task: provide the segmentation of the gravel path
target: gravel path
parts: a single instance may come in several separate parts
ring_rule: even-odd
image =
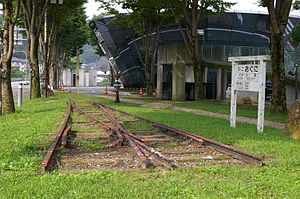
[[[202,110],[187,108],[175,106],[168,103],[157,103],[159,102],[152,103],[148,103],[140,100],[136,100],[123,98],[120,100],[128,103],[132,103],[141,105],[142,107],[163,108],[177,110],[188,112],[200,115],[205,115],[213,117],[214,117],[222,118],[230,120],[230,116],[226,114],[224,114],[212,112]],[[237,122],[252,124],[256,125],[257,124],[257,120],[253,118],[244,117],[240,116],[237,116]],[[264,125],[278,129],[283,129],[284,127],[284,123],[282,123],[264,120]],[[113,96],[110,96],[100,95],[99,97],[111,100],[115,100]]]

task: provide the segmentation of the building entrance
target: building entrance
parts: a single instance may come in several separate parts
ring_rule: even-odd
[[[72,79],[72,86],[75,87],[76,85],[76,74],[71,75],[73,76]]]
[[[214,67],[208,67],[207,78],[207,83],[203,84],[205,85],[205,95],[207,99],[216,99],[217,81],[217,69]]]
[[[162,85],[163,89],[162,87],[163,93],[163,99],[166,100],[172,100],[172,67],[173,69],[172,64],[164,64],[163,67],[163,83]]]

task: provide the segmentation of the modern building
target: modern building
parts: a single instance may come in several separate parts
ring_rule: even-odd
[[[210,99],[221,99],[225,97],[225,91],[231,80],[231,63],[227,61],[230,56],[239,56],[264,55],[269,54],[269,18],[267,14],[257,13],[249,13],[227,12],[201,20],[198,24],[198,33],[200,37],[202,59],[205,66],[204,77],[205,96]],[[159,44],[159,48],[157,56],[157,64],[155,69],[156,77],[153,81],[157,83],[158,96],[163,99],[184,100],[194,100],[194,83],[193,70],[191,66],[191,61],[185,49],[183,38],[179,28],[175,26],[164,29],[160,32]],[[121,80],[124,86],[134,87],[136,85],[144,86],[144,69],[139,60],[143,57],[140,48],[142,44],[141,37],[131,30],[120,27],[112,22],[113,16],[107,16],[102,18],[94,20],[91,25],[94,30],[100,45],[108,57],[115,71],[121,71]],[[285,62],[286,74],[288,78],[293,78],[288,75],[288,71],[293,71],[294,63],[298,62],[299,53],[298,44],[294,44],[291,40],[291,33],[295,26],[299,24],[300,20],[295,17],[290,17],[284,34],[285,56]],[[288,85],[288,94],[292,93],[293,85]],[[268,75],[272,72],[269,64],[268,69]],[[294,96],[288,95],[293,100]]]

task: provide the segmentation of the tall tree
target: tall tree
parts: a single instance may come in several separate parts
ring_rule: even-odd
[[[261,0],[260,2],[262,6],[267,7],[269,15],[270,27],[269,25],[270,43],[271,56],[272,66],[272,98],[271,105],[274,112],[287,112],[286,103],[286,83],[285,79],[284,56],[284,48],[283,43],[284,35],[284,31],[286,27],[293,0]],[[295,6],[300,2],[296,2]]]
[[[39,39],[42,28],[44,17],[46,10],[49,6],[50,0],[21,0],[21,5],[24,15],[24,22],[27,34],[28,42],[28,59],[30,67],[31,73],[31,78],[30,98],[37,98],[41,97],[40,86],[39,66],[38,57],[38,53]]]
[[[58,25],[57,30],[55,38],[50,42],[52,47],[49,53],[49,65],[53,75],[49,77],[53,85],[57,85],[57,79],[59,79],[59,72],[63,67],[65,65],[69,62],[72,57],[76,56],[77,49],[81,48],[84,44],[88,43],[89,33],[89,29],[86,21],[87,17],[86,17],[83,5],[84,1],[80,0],[81,2],[71,9],[65,10],[64,13],[69,13],[66,18],[60,18]]]
[[[75,12],[77,8],[81,7],[87,0],[64,0],[62,4],[50,4],[47,10],[45,17],[46,22],[44,27],[44,31],[41,32],[40,39],[40,51],[43,57],[44,65],[45,91],[47,89],[47,85],[51,85],[57,88],[57,72],[60,61],[59,62],[60,56],[59,52],[63,51],[56,45],[58,40],[60,39],[60,34],[64,28],[67,23],[69,24],[73,22],[68,19]],[[63,39],[60,43],[64,43]]]
[[[196,99],[198,100],[204,98],[203,87],[203,74],[204,68],[202,63],[201,50],[198,31],[198,22],[205,17],[218,13],[226,11],[230,7],[235,4],[233,3],[226,2],[222,0],[165,0],[172,12],[179,26],[188,52],[191,57],[193,68],[195,84]],[[182,18],[185,18],[185,23],[182,23]],[[184,30],[186,27],[186,31]]]
[[[2,48],[2,52],[0,62],[0,66],[5,72],[5,77],[2,81],[1,97],[2,97],[2,110],[0,110],[3,114],[9,114],[15,111],[12,89],[11,84],[11,62],[13,53],[14,45],[14,28],[17,21],[19,10],[20,4],[20,0],[14,0],[16,1],[8,0],[2,0],[3,10],[3,28],[1,31]]]
[[[129,11],[126,15],[122,14],[112,8],[115,8],[114,4],[110,4],[104,0],[98,0],[103,3],[108,10],[116,15],[116,19],[114,22],[121,26],[133,29],[137,33],[141,36],[143,45],[141,49],[136,50],[142,50],[144,56],[139,58],[144,68],[145,73],[146,95],[152,95],[153,86],[154,84],[153,80],[154,66],[156,61],[157,47],[161,25],[167,23],[169,15],[166,13],[166,9],[165,5],[162,0],[118,0],[108,1],[111,3],[115,3],[123,6],[122,8]]]

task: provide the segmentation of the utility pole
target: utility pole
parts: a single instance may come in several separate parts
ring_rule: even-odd
[[[76,81],[77,93],[76,91],[77,95],[79,95],[79,76],[80,62],[80,58],[79,57],[80,53],[80,49],[78,48],[76,51],[77,62],[76,75]]]

